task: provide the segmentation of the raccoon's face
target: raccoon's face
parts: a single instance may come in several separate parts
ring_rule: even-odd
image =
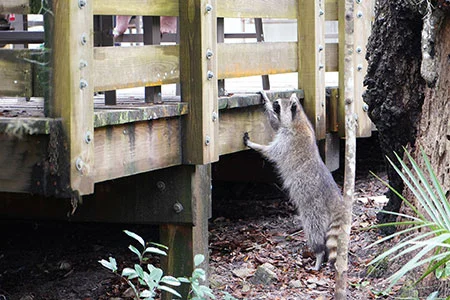
[[[294,121],[299,117],[299,113],[301,113],[302,108],[301,108],[299,100],[295,94],[291,95],[290,99],[279,99],[275,100],[272,104],[272,110],[274,115],[279,122],[279,126],[287,128],[291,127]]]

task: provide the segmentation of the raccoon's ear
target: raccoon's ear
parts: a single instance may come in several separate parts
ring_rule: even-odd
[[[299,100],[296,94],[297,93],[292,93],[290,97],[291,102],[293,100],[297,100],[298,101]]]

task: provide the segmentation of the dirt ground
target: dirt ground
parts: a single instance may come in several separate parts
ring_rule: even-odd
[[[242,184],[233,186],[216,182],[214,186],[213,217],[210,221],[210,282],[218,299],[222,299],[224,290],[239,299],[331,299],[334,288],[334,273],[327,265],[318,272],[311,270],[314,262],[313,254],[306,247],[301,225],[293,216],[292,209],[278,188],[273,184]],[[112,256],[117,259],[120,268],[134,265],[133,256],[127,247],[131,241],[121,230],[126,229],[136,232],[148,240],[157,236],[157,228],[150,226],[119,224],[102,224],[38,221],[2,220],[0,224],[0,300],[67,299],[126,299],[126,285],[99,264],[98,260]],[[354,208],[350,252],[349,287],[350,299],[376,299],[375,291],[383,287],[382,277],[373,277],[377,273],[368,274],[366,264],[380,248],[364,249],[379,236],[375,230],[362,230],[374,224],[376,211],[383,205],[375,197],[382,196],[386,189],[379,181],[369,174],[370,169],[385,178],[384,167],[374,138],[359,143],[357,178],[356,197],[365,199],[356,201]],[[257,267],[265,263],[270,264],[276,278],[267,284],[257,284],[252,281]],[[343,174],[340,170],[334,174],[338,184],[342,184]]]

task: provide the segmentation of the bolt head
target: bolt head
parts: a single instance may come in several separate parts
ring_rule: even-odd
[[[363,16],[363,12],[362,11],[358,11],[356,15],[357,17],[358,18],[364,17]]]
[[[78,0],[78,5],[80,9],[84,8],[87,4],[87,0]]]
[[[184,208],[182,204],[178,202],[176,202],[173,206],[173,208],[175,212],[175,213],[179,214],[180,213],[184,210]]]
[[[166,188],[166,186],[164,182],[162,181],[158,181],[156,184],[157,188],[161,191],[164,191]]]
[[[212,115],[212,121],[215,122],[217,121],[218,117],[218,116],[216,112],[213,112]]]
[[[364,103],[362,107],[362,108],[364,112],[368,112],[369,108],[368,104],[366,103]]]
[[[213,6],[210,4],[206,4],[206,5],[205,9],[207,13],[209,13],[213,10]]]
[[[362,71],[363,68],[362,64],[358,64],[357,69],[358,71]]]
[[[86,80],[82,79],[80,81],[80,89],[84,89],[88,87],[88,82]]]
[[[206,53],[206,57],[207,59],[211,59],[214,53],[213,52],[211,49],[207,49]]]
[[[88,145],[89,144],[92,142],[93,138],[92,133],[89,131],[87,131],[85,135],[85,141]]]
[[[86,45],[87,43],[87,37],[85,33],[84,32],[81,36],[81,40],[80,40],[82,45]]]
[[[214,78],[214,73],[212,71],[208,71],[207,74],[207,79],[210,80],[213,78]]]
[[[84,164],[83,160],[80,157],[76,159],[75,166],[77,170],[81,172],[83,168]]]
[[[208,146],[210,145],[211,141],[211,140],[210,136],[206,136],[205,139],[205,145]]]

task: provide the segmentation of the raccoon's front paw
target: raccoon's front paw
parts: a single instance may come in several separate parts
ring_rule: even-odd
[[[248,141],[250,140],[248,132],[245,132],[243,137],[243,141],[245,146],[248,146]]]

